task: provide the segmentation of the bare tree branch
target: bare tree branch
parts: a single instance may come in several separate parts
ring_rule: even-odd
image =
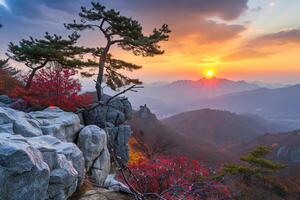
[[[143,86],[133,85],[128,88],[124,90],[109,98],[106,102],[107,104],[117,97],[129,91],[136,92],[138,91],[134,90],[135,89],[139,89],[144,88]]]

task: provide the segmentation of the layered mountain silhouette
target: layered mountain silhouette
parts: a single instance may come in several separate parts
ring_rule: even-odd
[[[187,112],[179,114],[163,120],[158,120],[155,114],[154,115],[146,105],[140,107],[139,111],[136,111],[129,123],[132,127],[134,132],[133,134],[142,134],[146,144],[154,144],[155,148],[167,146],[167,154],[183,155],[202,160],[211,164],[219,164],[235,159],[232,153],[226,150],[233,147],[252,140],[267,133],[274,132],[274,125],[259,117],[251,115],[250,116],[240,115],[226,111],[206,109]]]
[[[273,89],[262,88],[254,90],[236,93],[229,94],[205,100],[200,101],[196,101],[193,103],[189,103],[184,109],[190,110],[210,107],[208,108],[222,109],[240,113],[251,113],[256,114],[274,122],[279,123],[286,126],[286,130],[291,130],[300,128],[300,109],[299,105],[300,99],[300,84],[283,88]]]
[[[280,125],[285,128],[280,131],[288,131],[300,128],[300,108],[298,105],[300,101],[300,84],[278,88],[270,87],[272,88],[261,88],[261,84],[250,83],[243,81],[233,81],[225,79],[215,78],[209,79],[203,78],[197,81],[178,81],[171,83],[163,83],[152,85],[146,85],[145,88],[137,93],[129,94],[129,96],[135,108],[146,103],[159,118],[165,118],[182,112],[207,108],[232,111],[230,112],[255,114]]]
[[[194,159],[199,159],[208,163],[212,165],[218,165],[230,160],[233,160],[231,156],[219,150],[215,145],[210,143],[203,140],[194,140],[193,137],[189,137],[183,134],[178,130],[168,126],[157,119],[155,114],[153,114],[147,106],[141,106],[139,110],[135,112],[132,119],[128,122],[131,126],[133,130],[133,135],[142,134],[143,138],[145,144],[151,145],[155,148],[165,148],[166,150],[163,154],[178,155],[184,155]]]
[[[236,144],[253,139],[258,136],[263,135],[263,134],[276,131],[273,125],[259,117],[255,116],[238,115],[238,114],[226,111],[215,110],[209,109],[205,109],[201,110],[191,111],[175,115],[169,118],[162,120],[163,123],[167,125],[174,130],[181,134],[193,139],[195,141],[203,141],[219,146],[227,145]]]
[[[137,93],[128,94],[130,100],[136,109],[141,105],[146,104],[150,107],[152,111],[156,113],[159,117],[170,116],[170,115],[184,111],[185,107],[190,104],[199,101],[209,98],[213,98],[219,96],[231,93],[253,90],[259,88],[259,86],[252,83],[248,83],[244,81],[232,81],[227,79],[215,78],[208,79],[204,78],[196,81],[187,80],[177,81],[170,83],[165,83],[145,85],[145,88],[141,90]]]

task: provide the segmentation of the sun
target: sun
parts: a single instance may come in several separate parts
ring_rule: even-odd
[[[206,70],[208,71],[204,71],[206,72],[204,73],[206,78],[210,79],[214,77],[215,76],[215,72],[212,70]]]

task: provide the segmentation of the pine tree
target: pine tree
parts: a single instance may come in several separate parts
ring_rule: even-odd
[[[286,195],[286,190],[282,187],[280,183],[276,182],[274,178],[274,174],[279,170],[284,168],[287,166],[271,161],[265,157],[272,152],[272,149],[266,146],[258,146],[256,149],[239,159],[245,163],[240,165],[236,164],[224,164],[224,172],[227,174],[232,175],[239,179],[240,178],[242,182],[241,183],[245,184],[247,188],[255,188],[255,187],[268,189],[270,191],[274,191],[278,195]],[[237,184],[241,187],[242,188],[241,184]],[[251,191],[254,192],[256,191]]]
[[[45,67],[52,62],[56,62],[60,64],[66,68],[80,68],[86,66],[95,65],[95,63],[89,60],[87,61],[82,61],[79,57],[85,53],[85,49],[83,47],[79,47],[75,46],[76,43],[80,36],[75,32],[66,39],[64,39],[60,36],[56,35],[50,35],[47,31],[43,39],[35,39],[31,37],[28,40],[26,39],[21,40],[18,45],[10,43],[8,47],[8,51],[7,55],[12,59],[18,62],[24,63],[27,67],[31,69],[31,72],[29,76],[26,84],[26,88],[29,89],[33,78],[37,71]]]
[[[265,176],[277,171],[285,167],[285,165],[282,165],[274,162],[265,158],[268,154],[272,152],[272,151],[269,147],[265,146],[258,146],[256,149],[246,155],[242,157],[241,156],[241,161],[245,161],[246,165],[242,165],[226,164],[224,167],[225,171],[231,174],[236,175],[241,175],[243,179],[246,183],[250,183],[252,178],[255,177],[259,179],[264,179]]]
[[[101,100],[102,90],[102,86],[103,81],[114,90],[120,87],[134,83],[140,83],[139,79],[131,79],[117,71],[121,69],[132,71],[141,68],[141,66],[135,65],[118,59],[114,59],[109,52],[112,46],[116,45],[126,51],[132,51],[135,55],[148,56],[153,56],[165,53],[164,52],[159,45],[159,42],[168,40],[170,31],[168,25],[164,24],[160,29],[154,29],[152,34],[145,36],[143,33],[143,28],[139,22],[128,17],[120,15],[120,13],[112,9],[108,11],[101,3],[91,2],[92,7],[88,9],[86,7],[82,7],[79,15],[82,21],[78,22],[74,21],[73,23],[65,25],[67,29],[71,29],[79,31],[88,30],[97,30],[103,35],[106,41],[105,47],[99,47],[98,49],[94,49],[93,54],[99,58],[98,69],[98,73],[96,85],[98,100]]]

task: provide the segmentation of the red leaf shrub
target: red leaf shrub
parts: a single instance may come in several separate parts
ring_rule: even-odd
[[[131,173],[127,174],[126,179],[119,174],[120,180],[126,184],[127,181],[136,190],[143,194],[151,194],[155,193],[168,200],[179,199],[225,199],[230,195],[227,187],[209,177],[210,172],[198,161],[189,159],[185,157],[160,157],[154,160],[141,159],[137,162],[130,164],[128,167]]]
[[[64,110],[69,111],[75,111],[79,107],[90,104],[92,101],[92,96],[87,94],[79,95],[81,88],[80,81],[72,77],[77,73],[74,69],[64,69],[55,65],[54,67],[49,67],[45,69],[41,69],[35,76],[32,82],[30,89],[28,90],[22,87],[18,87],[15,92],[12,96],[17,97],[23,98],[26,102],[32,106],[39,106],[44,107],[53,106],[57,106]],[[23,79],[26,80],[26,77]]]

